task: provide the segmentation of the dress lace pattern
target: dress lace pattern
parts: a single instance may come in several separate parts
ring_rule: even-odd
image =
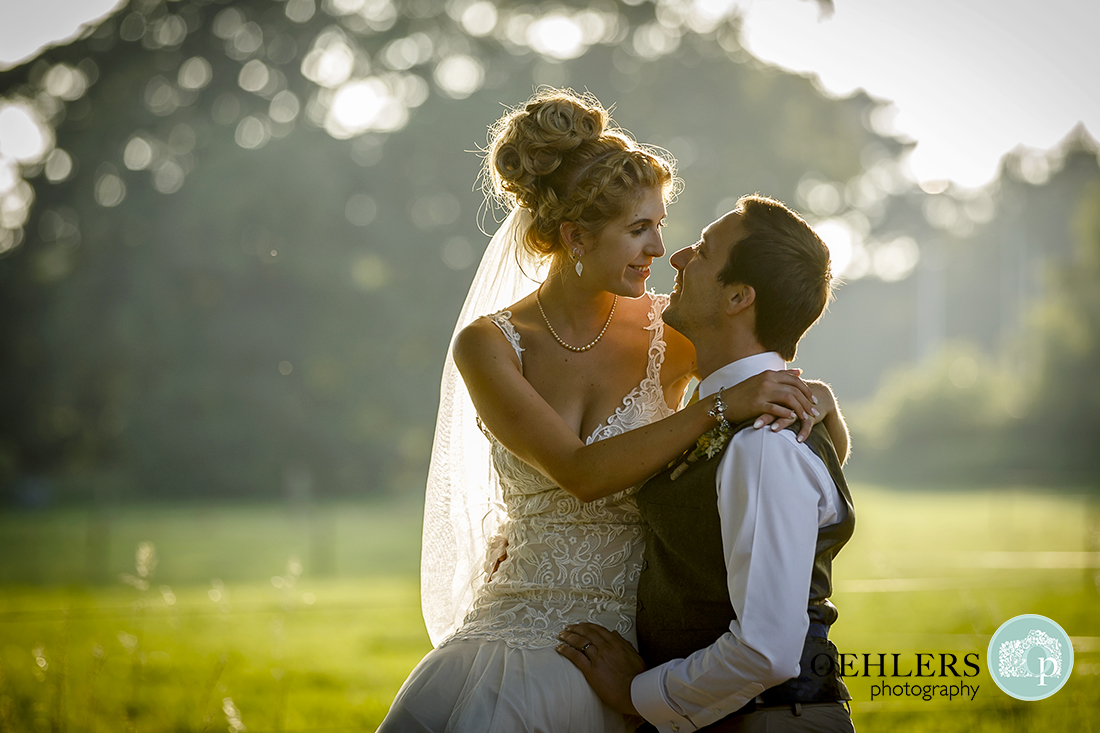
[[[557,645],[557,633],[569,624],[588,621],[616,630],[632,642],[636,642],[635,620],[636,592],[642,562],[644,533],[632,488],[586,504],[565,492],[486,433],[492,444],[493,464],[498,473],[507,515],[499,539],[490,543],[485,569],[491,570],[506,540],[507,556],[481,589],[461,627],[443,643],[469,639],[504,641],[509,647],[535,649]],[[623,400],[623,404],[587,437],[588,444],[634,429],[667,416],[674,411],[666,405],[659,375],[666,351],[661,315],[668,301],[667,296],[651,294],[650,336],[646,377]],[[522,347],[507,310],[489,316],[510,341],[522,363]]]

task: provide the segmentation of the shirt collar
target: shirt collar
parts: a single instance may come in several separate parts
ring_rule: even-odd
[[[786,368],[786,364],[782,357],[776,352],[764,352],[739,359],[715,371],[700,383],[698,395],[701,399],[717,393],[721,390],[735,385],[766,370],[782,370]]]

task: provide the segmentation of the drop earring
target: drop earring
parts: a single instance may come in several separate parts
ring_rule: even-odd
[[[581,261],[579,251],[578,249],[574,249],[573,254],[576,259],[575,270],[578,277],[582,276],[583,269],[583,265]]]

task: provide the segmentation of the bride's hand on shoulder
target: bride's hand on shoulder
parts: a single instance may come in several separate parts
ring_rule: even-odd
[[[789,369],[780,371],[767,370],[724,390],[722,396],[727,405],[725,414],[728,420],[735,423],[757,418],[754,427],[759,428],[768,425],[779,425],[785,427],[800,419],[812,425],[812,421],[819,413],[812,390],[800,377],[801,369]]]
[[[829,385],[819,380],[804,380],[800,379],[801,370],[791,369],[784,372],[766,372],[762,374],[793,374],[798,383],[809,391],[813,405],[808,414],[796,415],[790,409],[784,416],[775,409],[760,413],[753,427],[757,429],[768,428],[774,431],[781,431],[801,419],[798,434],[798,442],[804,442],[815,424],[823,423],[828,431],[841,462],[845,462],[849,456],[850,440],[848,429],[835,396]],[[771,394],[781,395],[777,387],[764,380],[760,390],[772,388]]]

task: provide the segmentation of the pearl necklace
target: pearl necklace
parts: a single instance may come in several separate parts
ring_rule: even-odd
[[[546,315],[541,300],[539,293],[540,288],[536,293],[536,301],[541,314],[549,330],[552,335],[560,345],[574,352],[583,352],[588,350],[595,346],[601,339],[605,333],[612,319],[617,303],[617,295],[614,296],[613,304],[606,322],[601,330],[594,340],[584,346],[579,347],[570,345],[561,339],[554,329]]]

